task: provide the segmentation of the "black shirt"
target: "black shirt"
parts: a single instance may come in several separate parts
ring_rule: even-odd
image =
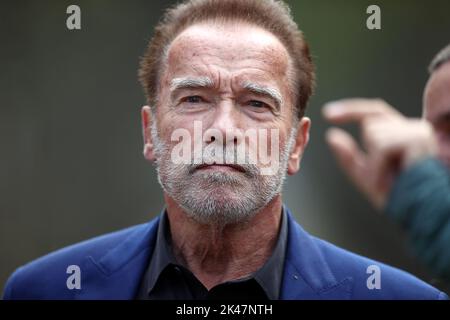
[[[168,218],[166,213],[164,212],[159,222],[155,247],[147,269],[142,280],[136,298],[142,300],[239,300],[243,299],[250,300],[257,300],[266,299],[275,300],[279,299],[284,263],[287,238],[287,218],[282,210],[281,226],[276,244],[272,255],[260,269],[250,276],[240,279],[226,282],[215,286],[208,291],[193,273],[176,261],[171,245],[171,238]]]

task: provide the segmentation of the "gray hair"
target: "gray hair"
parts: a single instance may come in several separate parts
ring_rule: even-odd
[[[438,52],[438,53],[433,59],[431,63],[428,68],[429,73],[431,74],[434,72],[441,66],[447,62],[450,61],[450,44],[444,48]]]

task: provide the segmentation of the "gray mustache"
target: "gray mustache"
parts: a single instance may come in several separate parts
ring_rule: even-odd
[[[250,177],[255,177],[260,175],[260,170],[258,166],[254,164],[239,163],[227,161],[219,161],[218,163],[216,157],[209,155],[204,156],[200,159],[192,159],[192,164],[186,164],[187,169],[190,174],[194,172],[201,167],[203,167],[206,165],[218,164],[227,165],[234,167],[246,175]],[[220,160],[225,160],[224,158]],[[236,159],[236,157],[233,158]]]

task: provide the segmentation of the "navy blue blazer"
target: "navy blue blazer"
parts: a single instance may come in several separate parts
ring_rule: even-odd
[[[135,226],[76,244],[49,254],[19,268],[14,272],[7,282],[3,298],[8,299],[134,299],[155,244],[159,216],[148,223]],[[280,299],[448,299],[445,294],[413,276],[400,270],[349,252],[308,234],[295,222],[289,210],[285,207],[288,218],[288,238]],[[69,289],[66,283],[70,274],[66,273],[69,265],[78,265],[81,275],[80,288]],[[381,270],[379,288],[368,289],[367,280],[371,275],[367,273],[368,267],[373,265],[378,266]]]

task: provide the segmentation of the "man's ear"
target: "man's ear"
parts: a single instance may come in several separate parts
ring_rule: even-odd
[[[297,135],[295,141],[295,143],[291,150],[288,162],[288,174],[293,175],[299,171],[301,159],[305,149],[309,141],[309,132],[311,124],[311,120],[307,117],[303,117],[298,125]]]
[[[156,158],[154,158],[153,145],[151,133],[151,127],[153,119],[152,120],[152,115],[151,110],[149,106],[143,106],[141,110],[142,127],[143,133],[144,146],[143,153],[145,158],[150,161],[152,161]]]

